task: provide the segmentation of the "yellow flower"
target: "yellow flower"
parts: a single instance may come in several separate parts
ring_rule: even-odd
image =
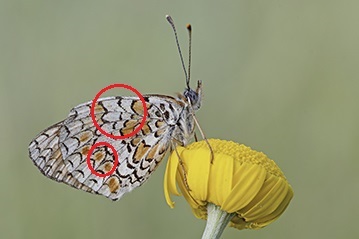
[[[213,139],[207,139],[213,151],[213,162],[211,162],[211,152],[206,142],[204,141],[193,143],[185,147],[178,147],[171,155],[168,161],[164,181],[164,188],[166,200],[169,206],[173,209],[174,205],[169,194],[180,195],[177,189],[176,182],[186,200],[189,204],[195,216],[202,219],[207,219],[207,205],[212,204],[216,205],[220,210],[232,215],[230,218],[230,226],[240,229],[250,228],[255,229],[261,228],[269,224],[278,218],[285,210],[293,196],[293,191],[279,167],[263,153],[255,151],[245,145],[223,140]],[[179,154],[181,161],[177,160]],[[183,166],[179,163],[183,161]]]

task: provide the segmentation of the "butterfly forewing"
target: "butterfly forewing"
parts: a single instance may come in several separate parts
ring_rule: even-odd
[[[143,184],[156,168],[170,146],[173,134],[185,106],[184,102],[180,101],[168,96],[154,95],[145,96],[148,115],[143,128],[134,136],[121,140],[116,140],[103,135],[95,126],[90,116],[91,102],[84,103],[72,109],[69,115],[65,120],[46,129],[31,142],[29,148],[31,158],[44,175],[50,178],[89,192],[101,194],[114,200],[118,199],[125,193]],[[131,133],[139,126],[143,116],[143,107],[141,101],[136,97],[106,97],[98,100],[95,107],[95,118],[100,127],[108,133],[116,136]],[[90,149],[96,142],[107,142],[114,146],[118,154],[119,164],[113,175],[105,177],[99,177],[92,173],[87,164],[86,160]],[[90,162],[93,169],[102,174],[109,172],[114,165],[115,156],[113,151],[103,145],[94,149],[90,157]]]

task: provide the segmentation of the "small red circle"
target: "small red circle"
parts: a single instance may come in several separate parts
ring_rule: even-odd
[[[107,142],[97,142],[92,146],[88,152],[87,156],[87,160],[86,160],[88,168],[90,169],[91,173],[99,177],[103,177],[110,176],[116,169],[119,163],[119,160],[118,153],[114,147],[114,146]],[[114,164],[110,171],[104,174],[100,173],[99,173],[95,170],[91,164],[90,159],[93,152],[96,147],[102,146],[102,145],[106,146],[112,150],[115,158]]]
[[[147,117],[148,111],[147,113],[146,103],[143,96],[142,95],[138,90],[128,85],[124,84],[112,84],[100,90],[96,95],[92,102],[90,112],[92,120],[96,128],[103,134],[108,137],[116,140],[128,138],[135,135],[137,133],[142,129],[145,123]],[[95,110],[95,105],[100,96],[105,92],[114,88],[124,88],[129,90],[135,93],[139,98],[140,99],[143,106],[143,117],[139,126],[135,128],[133,132],[124,135],[120,135],[116,136],[107,132],[102,129],[96,120],[94,112]]]

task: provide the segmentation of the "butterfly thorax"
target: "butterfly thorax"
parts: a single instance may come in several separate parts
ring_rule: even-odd
[[[199,109],[201,105],[202,95],[201,87],[202,87],[201,81],[198,81],[198,85],[196,91],[188,87],[184,92],[185,93],[177,95],[177,100],[183,103],[184,105],[183,109],[180,114],[173,135],[175,140],[182,145],[187,145],[192,138],[194,134],[195,124],[194,118],[195,116],[195,112]]]
[[[195,126],[194,121],[194,109],[188,104],[187,103],[180,114],[173,131],[172,136],[174,142],[179,144],[182,146],[187,145],[193,137],[194,133]]]

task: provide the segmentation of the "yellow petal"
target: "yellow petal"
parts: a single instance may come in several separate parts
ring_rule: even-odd
[[[220,153],[214,155],[215,160],[214,160],[212,165],[210,165],[211,167],[208,185],[209,185],[208,194],[208,201],[216,205],[222,205],[227,197],[231,192],[232,188],[233,172],[233,160],[230,156]]]
[[[177,168],[179,163],[177,155],[175,151],[169,158],[167,162],[166,169],[164,177],[164,192],[166,201],[168,205],[172,208],[174,207],[174,202],[170,199],[170,194],[174,194],[175,195],[180,196],[180,194],[177,189],[176,184],[176,176]],[[182,147],[177,147],[177,149],[176,149],[179,154],[181,152],[185,149]]]
[[[176,179],[179,187],[183,195],[186,200],[190,205],[193,211],[194,209],[198,214],[195,215],[198,217],[199,217],[200,213],[195,210],[199,209],[202,210],[201,207],[202,206],[206,205],[206,203],[207,202],[194,199],[193,197],[188,190],[188,186],[186,185],[185,184],[184,175],[182,171],[178,170],[177,169]]]
[[[222,209],[229,213],[232,213],[240,210],[249,204],[258,193],[262,187],[264,181],[267,173],[266,173],[265,169],[257,165],[247,163],[243,163],[238,167],[236,172],[233,178],[234,182],[233,181],[234,187],[231,192],[228,196],[226,201],[221,205]]]
[[[289,204],[289,203],[293,196],[293,191],[291,187],[289,186],[287,193],[285,197],[276,209],[271,213],[264,217],[260,218],[257,222],[257,223],[259,227],[263,227],[271,223],[277,219],[285,210]]]
[[[242,210],[246,211],[242,215],[248,221],[252,221],[260,219],[262,217],[267,215],[271,213],[280,205],[287,194],[288,189],[287,184],[283,179],[272,175],[271,174],[263,186],[263,187],[259,193],[247,207]]]
[[[201,201],[206,201],[208,192],[208,179],[210,171],[211,162],[210,161],[210,151],[205,149],[198,149],[190,151],[187,150],[183,151],[180,156],[184,162],[186,167],[185,167],[188,185],[192,196]]]

